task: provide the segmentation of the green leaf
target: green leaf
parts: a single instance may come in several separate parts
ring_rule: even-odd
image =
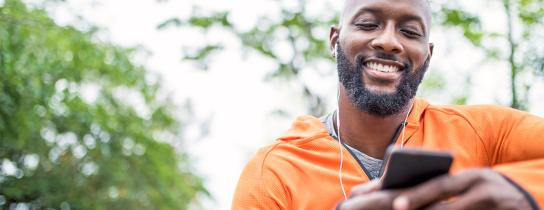
[[[17,168],[13,174],[0,174],[0,194],[6,199],[1,208],[20,203],[27,203],[38,209],[69,207],[75,209],[186,209],[198,194],[209,195],[200,179],[193,171],[186,154],[182,151],[175,151],[159,134],[180,140],[181,120],[173,117],[175,112],[173,104],[155,97],[161,89],[159,85],[146,83],[147,71],[141,66],[136,65],[131,59],[138,49],[126,49],[107,43],[95,41],[96,28],[83,32],[69,26],[58,26],[50,19],[45,11],[37,8],[29,9],[20,0],[6,0],[4,6],[0,8],[0,161],[9,161]]]

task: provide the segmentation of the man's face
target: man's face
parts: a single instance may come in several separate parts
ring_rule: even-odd
[[[432,52],[432,44],[428,44],[428,34],[430,22],[430,12],[426,0],[347,0],[340,27],[331,29],[331,46],[336,46],[340,80],[346,89],[352,101],[363,111],[382,116],[390,115],[399,111],[414,95],[425,71]],[[368,106],[378,108],[375,114]],[[372,104],[356,104],[365,101]],[[378,110],[392,108],[394,110]],[[354,83],[360,83],[359,88]]]

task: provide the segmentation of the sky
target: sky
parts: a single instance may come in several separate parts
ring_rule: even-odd
[[[232,11],[231,20],[243,29],[252,26],[258,16],[265,14],[274,16],[278,1],[266,0],[234,0],[224,1],[202,0],[198,1],[182,0],[158,1],[154,0],[66,0],[66,3],[49,5],[48,10],[58,24],[75,26],[82,29],[87,29],[90,24],[103,28],[97,36],[97,40],[109,42],[125,47],[139,47],[145,50],[134,60],[147,68],[150,72],[161,76],[164,88],[163,94],[172,97],[175,103],[181,106],[187,99],[191,100],[195,117],[194,121],[185,130],[185,138],[179,146],[193,157],[195,172],[203,177],[214,199],[203,199],[202,204],[205,209],[229,209],[238,178],[246,162],[258,148],[269,144],[289,126],[291,119],[298,115],[306,114],[304,104],[296,89],[296,85],[280,85],[263,82],[263,78],[272,66],[271,62],[250,54],[246,60],[239,52],[240,46],[233,37],[220,31],[212,31],[204,35],[197,31],[172,28],[159,31],[155,26],[168,19],[174,17],[187,18],[191,13],[191,4],[199,4],[203,9]],[[506,62],[481,63],[482,54],[477,52],[461,38],[445,31],[433,30],[431,39],[437,45],[430,69],[447,77],[447,91],[455,93],[470,92],[469,104],[493,103],[508,104],[508,82]],[[226,52],[214,57],[208,71],[199,70],[192,64],[181,60],[183,48],[219,40],[226,43]],[[336,93],[336,75],[323,78],[310,74],[303,78],[322,95],[327,95],[331,112],[334,108]],[[502,15],[490,9],[483,13],[484,19],[495,22],[487,25],[492,30],[501,30],[503,24],[495,20]],[[455,85],[464,83],[466,71],[475,71],[471,79],[473,86],[468,91]],[[428,99],[433,103],[447,103],[448,98],[441,94],[431,94]],[[472,11],[490,7],[481,2],[465,1]],[[320,12],[323,8],[325,0],[313,0],[310,11]],[[209,135],[202,136],[198,124],[210,120]],[[289,117],[273,117],[270,112],[279,107],[285,109]],[[532,112],[540,116],[544,116],[544,104],[532,104]],[[532,98],[544,98],[544,91],[533,91]],[[544,90],[542,83],[534,89]],[[30,0],[26,2],[40,2]]]

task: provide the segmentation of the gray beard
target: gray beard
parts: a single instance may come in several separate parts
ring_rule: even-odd
[[[349,62],[339,44],[337,42],[337,64],[339,80],[346,90],[348,96],[355,107],[360,111],[365,112],[378,117],[386,117],[400,112],[403,108],[407,106],[411,99],[415,97],[418,87],[422,80],[429,65],[430,57],[428,57],[422,66],[417,71],[412,71],[413,65],[405,63],[405,69],[402,71],[401,80],[395,92],[391,93],[376,93],[371,91],[366,88],[362,75],[364,57],[357,57],[355,65]],[[379,53],[376,57],[383,59],[394,60],[394,56]]]

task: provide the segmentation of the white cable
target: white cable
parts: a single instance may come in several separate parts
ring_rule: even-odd
[[[343,162],[342,142],[341,138],[340,123],[340,106],[339,106],[336,113],[337,136],[339,144],[340,162],[339,167],[339,171],[338,176],[342,192],[345,200],[347,200],[347,194],[345,190],[345,188],[343,184],[342,174]],[[401,148],[404,146],[405,142],[405,130],[406,124],[403,126],[401,144]],[[405,118],[404,124],[405,123],[407,123],[407,120],[411,111],[413,107],[414,102],[412,102],[409,110]]]
[[[343,159],[342,144],[340,132],[340,84],[338,85],[337,96],[337,102],[338,108],[336,114],[336,120],[337,136],[339,144],[340,162],[339,167],[339,171],[338,176],[342,192],[345,200],[347,200],[347,194],[344,187],[342,177]],[[337,49],[335,47],[335,56],[336,54]],[[338,45],[334,46],[337,47],[337,46]]]
[[[347,200],[347,196],[343,183],[342,177],[343,159],[342,144],[340,132],[340,110],[338,107],[336,119],[337,129],[337,135],[339,143],[340,162],[339,167],[339,171],[338,175],[341,188],[343,195],[345,200]]]
[[[402,134],[401,143],[400,147],[403,148],[405,143],[405,132],[408,121],[407,120],[412,109],[414,104],[413,100],[410,107],[410,108],[406,116],[404,123],[405,123],[402,130]]]

